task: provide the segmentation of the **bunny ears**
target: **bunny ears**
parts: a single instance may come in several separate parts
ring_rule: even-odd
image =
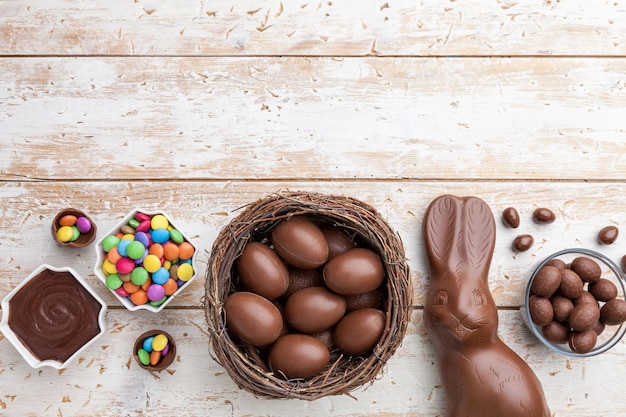
[[[482,200],[476,197],[459,197],[451,195],[442,195],[431,202],[426,211],[423,224],[424,241],[429,265],[433,274],[439,277],[448,271],[456,276],[463,275],[477,275],[486,281],[495,245],[495,224],[493,215],[488,205]]]

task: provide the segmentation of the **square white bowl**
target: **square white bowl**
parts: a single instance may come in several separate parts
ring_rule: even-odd
[[[54,267],[47,264],[42,264],[36,269],[4,298],[1,303],[3,312],[2,320],[0,323],[0,329],[4,335],[14,346],[30,366],[34,368],[39,368],[45,366],[49,366],[58,369],[64,368],[90,345],[103,334],[106,330],[104,319],[107,307],[104,301],[100,298],[80,275],[72,267]],[[12,313],[11,300],[23,289],[27,290],[26,286],[34,280],[43,278],[40,274],[46,270],[57,272],[68,272],[78,282],[101,307],[97,319],[97,323],[99,328],[99,332],[80,347],[63,362],[52,359],[41,359],[35,355],[27,345],[14,331],[9,324],[9,318]],[[53,294],[44,292],[36,298],[41,302],[45,302],[54,303],[54,307],[72,308],[71,301],[75,300],[71,297],[64,297],[58,298]],[[62,303],[70,300],[70,305],[58,306],[58,303]],[[59,337],[66,337],[68,335],[59,331]],[[67,321],[63,323],[64,327],[63,332],[67,331]]]
[[[108,236],[117,234],[120,230],[122,226],[127,225],[130,220],[135,218],[136,213],[142,213],[151,217],[160,214],[166,217],[170,225],[179,231],[185,240],[193,246],[194,252],[191,259],[191,263],[193,270],[193,275],[159,306],[153,306],[149,304],[136,305],[126,297],[120,295],[113,290],[109,290],[128,310],[133,311],[144,309],[155,313],[160,311],[171,302],[173,298],[188,286],[197,277],[197,268],[196,259],[198,251],[196,246],[181,229],[176,226],[170,215],[163,211],[159,210],[152,210],[134,209],[129,213],[96,243],[95,247],[96,253],[96,263],[94,267],[94,273],[106,286],[106,279],[107,275],[103,270],[102,266],[106,256],[103,246],[103,242]]]

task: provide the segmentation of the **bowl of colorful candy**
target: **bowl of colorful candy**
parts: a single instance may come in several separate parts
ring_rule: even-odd
[[[95,224],[86,213],[80,210],[72,208],[67,208],[60,211],[53,220],[51,227],[52,235],[58,245],[62,247],[66,247],[79,248],[84,247],[90,244],[95,240],[97,228]]]
[[[626,332],[626,278],[623,271],[610,259],[602,253],[584,248],[572,248],[556,252],[541,261],[532,271],[523,295],[522,312],[524,320],[532,332],[545,346],[558,353],[572,357],[586,357],[598,355],[614,347],[622,338]]]
[[[146,309],[153,312],[159,312],[178,294],[196,278],[196,248],[186,235],[174,224],[169,215],[162,211],[137,210],[131,211],[128,215],[96,243],[96,264],[94,270],[97,277],[107,286],[126,308],[132,311],[142,309]]]
[[[260,199],[246,206],[221,232],[214,243],[209,261],[205,286],[205,307],[214,359],[223,366],[237,386],[258,396],[272,399],[293,398],[312,400],[329,395],[345,394],[377,379],[389,359],[400,345],[410,320],[413,291],[403,245],[399,236],[371,205],[350,197],[302,192],[280,192]]]
[[[106,331],[104,319],[107,308],[103,300],[92,290],[84,279],[73,269],[69,267],[58,268],[43,263],[6,296],[2,302],[3,314],[0,329],[4,335],[14,346],[30,366],[34,368],[48,366],[58,369],[63,369]]]
[[[133,355],[138,365],[143,369],[150,371],[155,371],[159,372],[169,367],[172,363],[176,356],[176,344],[174,338],[168,333],[162,330],[153,329],[143,333],[137,338],[133,347]]]

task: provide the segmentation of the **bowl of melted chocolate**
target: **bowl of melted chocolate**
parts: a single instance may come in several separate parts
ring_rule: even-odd
[[[0,329],[32,368],[48,366],[58,369],[64,368],[86,348],[105,332],[104,318],[106,311],[106,304],[89,286],[75,270],[68,267],[58,268],[43,264],[8,294],[2,301],[3,314]]]

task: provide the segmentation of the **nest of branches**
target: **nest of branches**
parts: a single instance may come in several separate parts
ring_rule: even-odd
[[[346,394],[364,385],[373,383],[384,371],[385,364],[401,344],[410,318],[413,290],[403,245],[400,236],[388,225],[375,208],[351,197],[303,192],[280,192],[260,199],[240,209],[239,215],[223,228],[214,243],[207,268],[204,304],[214,358],[226,371],[238,386],[259,397],[270,398],[295,398],[311,400],[330,395]],[[224,300],[232,293],[240,289],[236,261],[247,242],[267,240],[271,235],[272,228],[283,219],[303,215],[322,223],[342,228],[360,246],[369,247],[380,255],[384,264],[386,275],[383,290],[382,309],[386,317],[386,325],[380,340],[368,356],[353,357],[337,354],[324,371],[311,378],[288,380],[270,371],[262,350],[245,344],[228,332],[223,307]]]

